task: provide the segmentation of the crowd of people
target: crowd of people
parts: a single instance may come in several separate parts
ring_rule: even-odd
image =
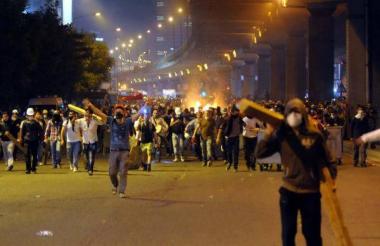
[[[153,161],[160,162],[163,157],[172,158],[174,163],[197,159],[202,162],[203,166],[211,167],[214,161],[219,159],[224,161],[228,171],[232,166],[236,172],[239,166],[240,145],[244,150],[244,160],[248,170],[256,170],[256,160],[254,153],[260,130],[265,128],[265,123],[253,118],[241,115],[235,104],[231,104],[227,107],[181,107],[181,100],[148,99],[140,104],[126,105],[117,105],[112,109],[97,109],[97,115],[101,114],[112,115],[116,118],[122,116],[114,114],[118,107],[126,117],[134,117],[130,132],[140,148],[138,154],[143,156],[143,170],[151,172],[151,165]],[[9,172],[13,169],[14,161],[20,153],[20,149],[15,142],[10,139],[9,135],[17,139],[19,144],[26,146],[26,173],[36,172],[36,166],[46,164],[50,156],[53,168],[61,168],[62,150],[66,149],[70,169],[74,172],[78,172],[80,156],[82,152],[86,160],[86,170],[92,176],[96,155],[100,152],[110,152],[109,135],[111,126],[99,118],[94,117],[92,109],[87,109],[86,114],[82,116],[71,110],[37,111],[29,107],[25,113],[25,117],[21,117],[19,111],[15,109],[10,113],[3,111],[0,123],[0,137],[3,157]],[[344,99],[340,99],[325,103],[313,104],[305,101],[306,110],[313,124],[328,138],[329,132],[328,127],[341,127],[342,131],[341,137],[347,139],[351,137],[354,141],[354,149],[353,162],[354,166],[366,166],[366,152],[368,144],[355,141],[360,136],[376,128],[376,111],[370,106],[358,106],[356,114],[350,119],[349,109]],[[285,104],[280,101],[262,101],[261,104],[270,110],[284,114]]]

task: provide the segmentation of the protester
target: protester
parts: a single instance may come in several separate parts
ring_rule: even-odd
[[[162,145],[168,146],[167,139],[169,128],[169,127],[165,120],[160,116],[158,111],[159,110],[155,109],[152,116],[151,121],[154,126],[156,130],[157,137],[155,149],[156,151],[156,155],[159,163],[161,160],[161,149]]]
[[[293,99],[286,104],[285,115],[286,121],[279,128],[275,130],[268,123],[264,139],[258,145],[256,152],[256,158],[265,158],[277,152],[281,155],[282,164],[285,170],[283,179],[283,183],[280,189],[280,203],[282,234],[282,241],[284,246],[294,246],[297,229],[297,221],[298,212],[300,212],[302,220],[302,231],[308,245],[322,246],[321,227],[321,195],[320,191],[321,173],[321,168],[325,166],[329,168],[331,173],[334,178],[336,177],[336,170],[321,134],[309,121],[304,103],[298,99]]]
[[[149,114],[145,114],[135,127],[139,133],[139,137],[140,145],[142,156],[145,156],[145,158],[143,166],[143,170],[146,171],[150,172],[151,170],[153,147],[154,142],[157,142],[156,128],[150,119]]]
[[[256,146],[258,133],[260,129],[259,126],[259,122],[257,119],[250,116],[247,116],[243,118],[244,125],[243,129],[244,149],[246,164],[248,171],[255,170],[256,170],[256,158],[254,157],[254,153]]]
[[[77,172],[79,168],[79,162],[81,150],[81,140],[80,127],[80,123],[78,119],[77,113],[70,111],[68,117],[63,123],[63,124],[61,132],[61,140],[63,145],[66,142],[67,157],[69,161],[70,165],[70,170],[74,171],[72,172]]]
[[[45,133],[45,143],[50,143],[50,148],[52,160],[52,164],[53,168],[60,168],[61,166],[61,141],[62,119],[59,112],[59,111],[55,111],[51,120],[48,122]]]
[[[96,109],[88,100],[84,100],[83,104],[87,108],[85,113],[84,118],[79,119],[79,127],[82,135],[83,151],[85,155],[86,161],[86,169],[89,175],[92,176],[94,171],[95,160],[97,149],[97,144],[98,140],[97,129],[99,125],[103,125],[104,123],[93,118],[93,110]]]
[[[351,122],[351,135],[353,139],[354,149],[353,161],[353,165],[356,167],[358,166],[365,167],[367,166],[366,161],[368,144],[363,142],[364,143],[360,143],[357,139],[364,134],[369,132],[370,130],[368,119],[365,112],[363,107],[359,106],[357,109],[357,113],[354,117]]]
[[[185,162],[184,153],[184,134],[185,126],[183,117],[182,117],[180,108],[175,108],[175,113],[170,123],[170,127],[172,135],[172,141],[174,153],[174,158],[173,162],[178,162],[180,157],[181,162]]]
[[[18,142],[26,148],[25,158],[26,168],[25,174],[30,174],[31,172],[35,174],[37,170],[36,168],[38,161],[37,157],[38,151],[38,147],[41,140],[42,142],[44,135],[43,130],[41,126],[34,118],[34,112],[33,108],[28,108],[26,112],[26,119],[21,122]]]
[[[7,135],[12,133],[10,132],[14,132],[12,128],[14,127],[10,119],[8,112],[4,111],[2,114],[2,118],[0,122],[0,136],[1,144],[3,152],[3,156],[5,163],[7,167],[7,171],[12,171],[14,166],[14,159],[13,154],[15,145]],[[17,135],[12,135],[13,137],[17,137]]]
[[[226,124],[224,130],[224,135],[226,138],[226,143],[228,163],[226,168],[227,172],[231,167],[233,164],[234,166],[234,171],[237,172],[238,171],[239,159],[239,154],[240,136],[242,132],[244,123],[240,115],[239,114],[239,109],[234,105],[233,105],[230,110],[230,114],[226,121]]]
[[[215,136],[216,130],[216,125],[215,121],[212,116],[212,112],[211,110],[207,110],[205,114],[205,117],[200,120],[197,127],[194,132],[193,138],[194,142],[196,138],[196,133],[199,129],[200,130],[201,140],[201,147],[203,159],[203,167],[207,166],[211,168],[213,156],[212,155],[213,144]]]

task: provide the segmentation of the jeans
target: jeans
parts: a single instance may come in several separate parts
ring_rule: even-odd
[[[89,172],[93,172],[94,168],[95,159],[97,148],[97,142],[90,144],[83,144],[83,149],[86,159],[86,167]]]
[[[322,246],[321,229],[321,203],[320,199],[321,197],[320,193],[313,193],[301,194],[292,192],[284,188],[280,188],[280,204],[283,246],[295,246],[295,238],[297,231],[297,219],[298,211],[300,211],[302,222],[302,232],[306,240],[307,246]]]
[[[358,165],[364,166],[366,165],[367,151],[368,145],[367,143],[358,145],[355,142],[354,144],[354,165]]]
[[[68,142],[67,145],[67,158],[69,159],[70,163],[71,166],[77,168],[78,170],[78,165],[80,157],[81,148],[81,144],[79,140],[78,142]]]
[[[8,167],[13,166],[14,161],[13,154],[15,145],[14,144],[12,141],[3,141],[2,143],[3,157],[5,162],[7,166]]]
[[[60,148],[61,150],[60,141],[50,141],[50,147],[51,151],[52,161],[53,166],[55,166],[60,165],[61,161],[61,153]]]
[[[254,154],[257,142],[257,138],[250,138],[244,137],[244,147],[246,164],[248,168],[250,168],[255,169],[256,165],[256,159],[254,156]]]
[[[26,166],[26,171],[36,171],[37,163],[37,157],[38,151],[39,141],[31,141],[33,142],[29,142],[25,143],[27,150],[27,152],[25,156]]]
[[[178,155],[183,156],[184,148],[184,138],[183,134],[178,134],[172,133],[172,139],[174,154],[176,158]]]
[[[235,137],[229,137],[226,139],[227,157],[229,165],[234,165],[234,169],[238,169],[239,153],[239,142],[240,144],[239,136]]]
[[[111,182],[113,186],[113,188],[117,188],[119,193],[125,193],[125,192],[127,185],[127,180],[128,166],[127,162],[129,157],[129,151],[111,151],[109,157],[109,174]],[[117,176],[117,175],[119,175],[119,180]]]
[[[211,161],[212,159],[212,154],[213,140],[211,136],[204,139],[205,138],[201,137],[201,147],[203,159],[203,162]]]

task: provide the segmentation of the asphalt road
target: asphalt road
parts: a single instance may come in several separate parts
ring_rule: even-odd
[[[97,161],[94,176],[90,177],[82,170],[78,173],[71,173],[66,164],[61,170],[53,169],[49,166],[41,166],[36,175],[24,175],[24,164],[18,163],[14,171],[10,173],[1,168],[0,177],[0,245],[260,245],[281,245],[278,199],[278,191],[281,181],[281,172],[247,172],[243,165],[238,173],[226,172],[222,163],[218,161],[212,168],[204,168],[197,162],[157,164],[153,166],[153,172],[131,171],[129,175],[127,192],[130,198],[122,199],[112,194],[107,172],[107,163],[104,159]],[[372,166],[368,168],[354,168],[349,165],[349,156],[345,156],[345,165],[339,168],[338,194],[343,210],[346,223],[355,245],[371,246],[380,244],[380,166]],[[323,231],[324,245],[334,245],[334,239],[328,218],[324,211],[323,218]],[[300,228],[297,238],[298,245],[305,245]],[[51,231],[52,235],[43,237],[36,235],[40,231]],[[380,159],[376,153],[370,156],[375,165]]]

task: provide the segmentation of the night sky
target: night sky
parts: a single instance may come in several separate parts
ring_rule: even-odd
[[[74,14],[74,25],[78,28],[83,30],[97,33],[97,36],[105,38],[105,40],[109,46],[115,45],[117,38],[123,39],[127,39],[147,30],[153,26],[155,18],[155,0],[74,0],[73,2]],[[101,19],[97,19],[92,15],[98,11],[102,13]],[[122,33],[116,33],[115,28],[117,27],[122,27]]]

